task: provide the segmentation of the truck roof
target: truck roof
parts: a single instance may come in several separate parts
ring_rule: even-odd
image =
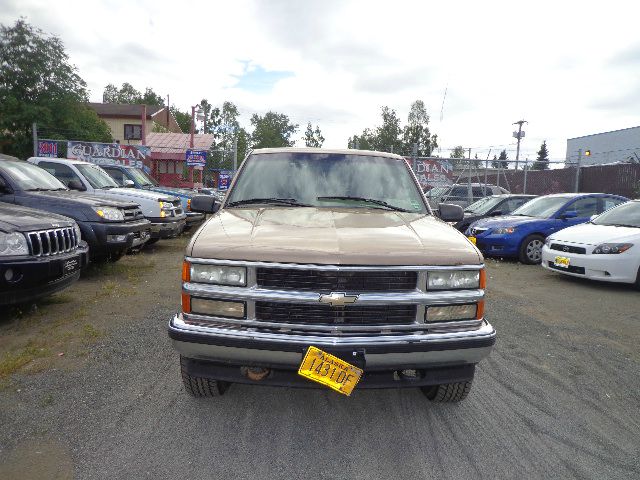
[[[365,150],[349,149],[336,149],[314,148],[292,148],[265,148],[252,150],[250,154],[267,154],[290,153],[304,153],[327,154],[355,155],[370,156],[377,156],[390,158],[394,158],[400,160],[404,160],[404,157],[396,154],[385,152]]]

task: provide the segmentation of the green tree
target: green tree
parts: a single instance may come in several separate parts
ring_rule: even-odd
[[[546,140],[542,142],[540,149],[537,153],[537,160],[533,163],[532,168],[534,170],[545,170],[549,168],[549,158]]]
[[[498,158],[494,157],[493,161],[492,162],[492,167],[494,168],[498,168],[507,169],[509,164],[508,160],[508,156],[506,150],[502,150],[500,153]]]
[[[144,95],[129,83],[125,81],[120,89],[112,84],[108,84],[103,91],[103,102],[106,103],[131,104],[140,104],[161,106],[165,105],[163,97],[154,92],[152,88],[146,87]]]
[[[322,147],[323,143],[325,139],[322,135],[319,126],[316,126],[315,131],[313,128],[311,122],[308,122],[304,137],[302,139],[307,147],[318,148]]]
[[[459,146],[454,147],[450,154],[450,158],[457,159],[462,159],[466,158],[466,154],[465,150],[463,146],[459,145]]]
[[[171,105],[170,110],[176,121],[183,133],[189,133],[191,126],[191,114],[188,112],[184,112],[180,111],[177,107]]]
[[[84,104],[88,101],[86,84],[77,72],[77,68],[71,65],[63,43],[58,37],[50,35],[20,19],[12,26],[0,25],[0,148],[4,152],[22,158],[32,155],[32,123],[37,123],[39,130],[47,131],[47,136],[59,139],[76,139],[100,141],[112,141],[109,126]]]
[[[417,144],[418,148],[417,156],[431,156],[434,149],[437,148],[437,135],[432,135],[428,127],[429,121],[429,116],[422,100],[416,100],[411,106],[408,116],[408,122],[403,131],[403,155],[412,155],[414,151],[414,144]]]
[[[269,111],[263,117],[255,114],[251,117],[251,123],[254,129],[251,135],[251,140],[252,148],[285,147],[290,147],[295,144],[295,140],[290,140],[297,130],[299,125],[290,123],[290,120],[287,115]]]

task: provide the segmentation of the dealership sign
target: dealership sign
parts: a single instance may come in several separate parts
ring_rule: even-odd
[[[50,157],[57,158],[57,141],[46,141],[38,140],[37,157]]]
[[[67,157],[71,159],[75,159],[87,161],[99,165],[111,165],[115,164],[131,166],[139,168],[144,168],[145,161],[150,161],[151,150],[150,147],[137,145],[123,145],[115,143],[106,143],[69,141],[67,144]]]
[[[194,150],[188,149],[185,154],[185,158],[187,166],[203,167],[206,165],[207,151],[203,150]]]
[[[408,163],[412,166],[420,184],[423,188],[428,186],[431,187],[452,185],[453,181],[453,165],[447,159],[431,158],[421,158],[415,159],[407,158]]]
[[[220,171],[218,178],[218,190],[223,191],[224,191],[228,190],[233,174],[233,172],[229,171]]]

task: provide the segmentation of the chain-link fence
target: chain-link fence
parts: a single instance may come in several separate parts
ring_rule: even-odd
[[[562,161],[541,162],[520,159],[517,171],[515,160],[453,159],[428,157],[408,158],[425,192],[433,197],[443,197],[443,194],[463,196],[469,201],[497,192],[494,186],[509,193],[541,195],[572,192],[592,192],[618,194],[630,198],[640,197],[640,163],[621,163],[601,165],[580,166]]]

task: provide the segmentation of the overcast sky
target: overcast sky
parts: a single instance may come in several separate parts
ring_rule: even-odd
[[[151,86],[160,95],[170,94],[171,102],[185,111],[204,97],[216,105],[227,99],[237,104],[247,126],[251,115],[271,110],[287,114],[300,128],[297,137],[301,137],[307,122],[319,125],[326,139],[325,147],[345,148],[349,137],[380,123],[379,107],[386,105],[396,110],[404,123],[413,100],[423,99],[431,116],[430,129],[439,136],[443,157],[456,145],[464,145],[482,158],[506,148],[515,159],[514,120],[527,119],[521,157],[534,158],[542,140],[547,140],[552,159],[564,159],[567,138],[640,125],[640,40],[637,2],[545,1],[526,2],[466,1],[435,2],[326,0],[310,2],[292,0],[234,1],[96,1],[0,0],[0,23],[11,24],[22,15],[33,25],[62,38],[71,59],[90,88],[92,101],[100,101],[105,84],[131,82],[139,91]]]

